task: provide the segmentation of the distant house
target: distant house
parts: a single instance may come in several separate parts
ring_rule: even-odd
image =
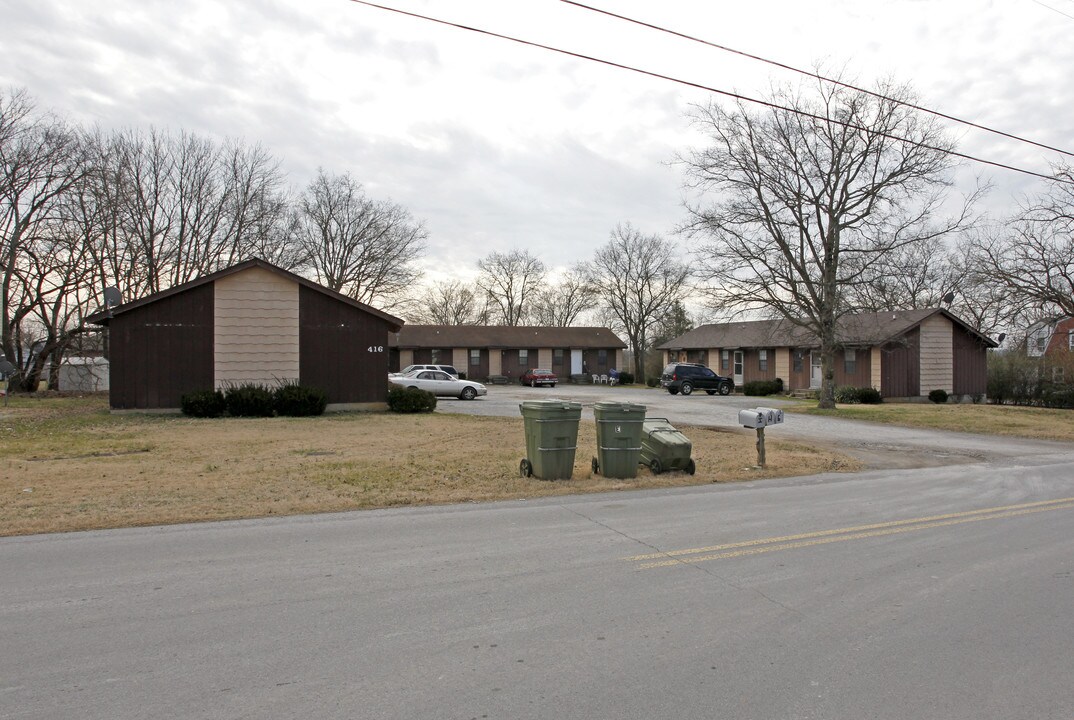
[[[289,380],[320,388],[328,394],[329,409],[384,406],[387,396],[388,336],[400,329],[404,321],[258,259],[252,259],[196,280],[95,314],[86,320],[109,328],[110,404],[116,410],[177,409],[184,393],[250,382],[272,386]]]
[[[1047,379],[1057,383],[1065,383],[1074,382],[1074,317],[1070,316],[1046,318],[1031,325],[1027,331],[1026,353],[1030,357],[1040,358]]]
[[[934,308],[843,316],[837,329],[840,348],[835,355],[835,384],[877,388],[886,399],[920,399],[936,388],[958,397],[983,396],[987,388],[986,350],[998,345],[944,309]],[[782,319],[704,325],[661,345],[666,361],[701,362],[723,375],[732,376],[737,387],[753,380],[783,379],[786,390],[819,389],[821,385],[821,359],[818,339],[811,332]]]
[[[548,368],[564,379],[572,375],[606,375],[612,369],[622,369],[625,344],[610,329],[603,327],[528,327],[449,325],[406,325],[391,337],[391,367],[396,371],[410,364],[451,364],[469,378],[481,380],[499,377],[515,380],[529,368]]]

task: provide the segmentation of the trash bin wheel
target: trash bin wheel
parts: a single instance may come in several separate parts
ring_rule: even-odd
[[[521,460],[519,468],[520,474],[521,477],[526,478],[532,476],[532,465],[529,460],[525,458]]]
[[[655,457],[649,462],[649,468],[654,475],[658,475],[662,473],[663,469],[659,458]]]
[[[696,465],[692,457],[688,462],[685,468],[685,472],[690,475],[694,475],[696,471]]]
[[[591,462],[591,469],[594,474],[599,474],[599,465],[598,458],[594,457]]]

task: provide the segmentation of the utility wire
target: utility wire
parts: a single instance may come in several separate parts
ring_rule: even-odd
[[[857,130],[975,162],[1032,176],[1050,181],[1074,185],[1074,181],[1067,181],[1042,173],[977,157],[940,147],[877,131],[872,128],[819,115],[775,103],[712,87],[608,60],[538,43],[491,31],[374,3],[367,0],[348,0],[354,3],[500,39],[622,69],[747,102],[842,126],[853,130]]]
[[[815,73],[801,69],[776,61],[735,49],[680,32],[598,8],[573,0],[560,0],[560,2],[661,32],[774,66],[866,94],[884,100],[897,103],[944,119],[1069,156],[1074,157],[1074,153],[963,119],[921,106],[886,96],[882,94]],[[1074,17],[1055,9],[1037,0],[1032,0],[1036,3],[1072,18]]]
[[[1074,20],[1074,15],[1071,15],[1056,8],[1046,4],[1044,2],[1040,2],[1040,0],[1031,0],[1041,6],[1054,12],[1064,16],[1070,19]]]

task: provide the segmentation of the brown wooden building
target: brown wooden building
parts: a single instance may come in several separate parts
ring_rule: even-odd
[[[185,284],[97,313],[86,320],[109,328],[110,404],[114,410],[177,409],[184,393],[250,382],[271,386],[292,380],[327,392],[330,410],[382,406],[387,399],[388,339],[404,321],[256,258]]]
[[[943,389],[960,399],[985,395],[987,388],[987,350],[998,345],[943,308],[848,315],[840,320],[837,331],[841,348],[835,353],[835,386],[874,387],[887,399],[918,399],[927,397],[930,390]],[[818,339],[809,332],[785,320],[766,320],[704,325],[660,346],[667,361],[701,362],[720,374],[732,377],[737,387],[754,380],[783,379],[786,390],[817,389],[821,384],[821,362]]]
[[[603,327],[537,327],[421,325],[407,325],[391,338],[392,351],[391,364],[393,372],[411,364],[449,364],[471,379],[482,380],[498,377],[513,381],[530,368],[550,369],[565,381],[572,375],[607,375],[611,369],[624,370],[622,353],[626,346],[610,329]]]

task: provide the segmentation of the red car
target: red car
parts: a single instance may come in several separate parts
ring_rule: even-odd
[[[557,376],[551,371],[546,369],[528,369],[520,378],[520,384],[535,387],[539,385],[545,385],[554,387],[558,381]]]

